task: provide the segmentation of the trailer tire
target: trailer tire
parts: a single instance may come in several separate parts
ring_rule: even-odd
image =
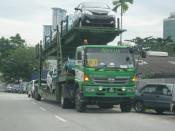
[[[77,88],[75,94],[75,107],[78,113],[79,112],[84,112],[86,109],[86,104],[85,103],[81,101],[80,94],[80,90],[81,89]]]
[[[39,101],[41,100],[41,96],[36,92],[35,93],[35,98],[38,102]]]
[[[120,106],[121,111],[124,112],[130,112],[132,108],[132,104],[130,103],[121,103]]]
[[[70,99],[66,98],[65,99],[64,91],[64,87],[62,87],[61,92],[61,96],[60,100],[61,106],[63,109],[68,109],[73,108],[73,105]]]

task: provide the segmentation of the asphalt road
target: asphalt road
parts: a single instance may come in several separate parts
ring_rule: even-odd
[[[58,105],[56,103],[52,103],[44,101],[36,101],[30,98],[27,98],[27,95],[20,94],[0,93],[0,131],[173,131],[175,128],[175,115],[169,114],[161,115],[157,115],[154,113],[138,114],[133,112],[129,113],[121,113],[117,107],[110,110],[104,110],[93,107],[89,108],[86,113],[79,113],[74,109],[63,109]]]

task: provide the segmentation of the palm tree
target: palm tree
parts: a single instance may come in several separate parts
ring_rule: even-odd
[[[128,3],[131,4],[133,4],[134,0],[113,0],[113,4],[114,6],[113,11],[117,12],[117,11],[120,6],[121,12],[120,10],[121,16],[121,23],[120,21],[121,24],[120,26],[122,31],[123,26],[122,28],[123,20],[123,15],[128,9],[129,8]],[[120,35],[120,44],[122,44],[122,32]]]

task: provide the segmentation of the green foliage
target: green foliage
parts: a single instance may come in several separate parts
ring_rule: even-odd
[[[117,12],[117,11],[119,7],[122,8],[122,13],[121,11],[122,14],[126,12],[128,9],[129,8],[128,3],[131,4],[133,4],[134,0],[114,0],[113,3],[114,6],[113,11]]]
[[[37,69],[38,63],[35,56],[35,48],[31,47],[27,47],[25,43],[25,39],[24,41],[18,33],[17,35],[13,36],[12,36],[8,39],[7,39],[3,37],[0,38],[0,71],[3,75],[4,80],[7,81],[12,81],[10,82],[16,81],[21,79],[25,80],[29,80],[30,78],[31,73],[33,69]]]
[[[154,38],[150,36],[150,37],[143,38],[137,37],[134,39],[128,41],[134,42],[139,49],[143,49],[143,48],[148,50],[157,51],[163,51],[168,52],[170,56],[175,56],[175,41],[174,43],[171,39],[171,37],[168,37],[165,39],[158,37],[159,38]]]

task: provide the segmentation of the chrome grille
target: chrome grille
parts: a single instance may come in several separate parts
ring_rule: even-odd
[[[105,77],[107,78],[103,77],[93,77],[93,81],[98,84],[125,84],[129,82],[130,78],[126,77],[114,77],[116,78],[112,77],[107,77],[109,78]]]

